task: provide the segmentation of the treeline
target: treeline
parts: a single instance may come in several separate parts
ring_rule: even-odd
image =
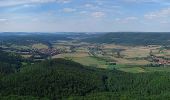
[[[101,34],[96,37],[83,39],[82,41],[84,41],[94,43],[112,43],[126,45],[169,45],[170,43],[169,39],[170,37],[170,33],[163,33],[159,32],[161,33],[155,32],[115,32],[111,33]]]
[[[56,59],[52,60],[47,60],[42,62],[38,62],[34,64],[27,66],[18,68],[21,70],[13,73],[6,74],[0,77],[0,99],[5,100],[59,100],[63,99],[74,100],[161,100],[159,99],[167,100],[170,96],[170,73],[165,73],[167,72],[162,73],[160,72],[135,74],[118,71],[114,69],[110,70],[99,69],[87,67],[75,62],[67,60],[61,59]]]

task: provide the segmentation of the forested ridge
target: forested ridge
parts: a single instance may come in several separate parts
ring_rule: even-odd
[[[62,40],[71,40],[68,37],[70,36],[66,34],[45,34],[47,33],[41,34],[35,34],[29,33],[31,34],[21,33],[3,33],[5,34],[0,34],[0,43],[7,45],[14,45],[12,44],[19,45],[28,45],[36,43],[43,43],[49,45],[51,45],[49,44],[53,41]]]
[[[111,33],[107,33],[99,35],[95,37],[83,39],[82,41],[94,43],[112,43],[124,45],[168,45],[170,44],[169,37],[170,39],[170,35],[167,31],[166,33],[164,32],[160,33],[162,32],[109,32]]]
[[[0,84],[0,99],[3,100],[63,100],[61,99],[68,100],[161,100],[159,99],[167,100],[170,96],[170,73],[163,72],[145,73],[134,74],[130,73],[122,72],[114,69],[110,70],[100,69],[90,67],[79,64],[69,60],[59,59],[53,59],[35,63],[31,65],[23,66],[19,67],[19,70],[8,73],[1,74],[5,72],[1,71]],[[3,63],[7,63],[9,58],[7,56],[11,55],[7,53],[1,52],[1,55],[4,56]],[[8,69],[9,70],[13,69],[13,67],[9,66]],[[14,61],[18,63],[18,60]],[[18,56],[11,56],[14,57]],[[2,68],[2,63],[1,66]]]

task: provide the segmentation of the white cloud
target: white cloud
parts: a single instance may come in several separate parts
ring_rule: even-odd
[[[137,4],[135,3],[141,4],[142,3],[149,4],[153,4],[166,5],[170,5],[170,1],[168,0],[121,0],[127,3],[131,3],[129,4],[133,3]]]
[[[68,3],[72,1],[70,0],[0,0],[0,7],[4,7],[13,6],[27,4],[31,4],[44,3],[52,2],[61,3]]]
[[[101,8],[96,4],[88,3],[84,5],[84,7],[92,10]]]
[[[165,8],[167,9],[159,10],[161,11],[152,12],[143,16],[147,19],[151,19],[164,18],[170,17],[170,8]]]
[[[94,6],[95,5],[89,4],[85,4],[84,6],[88,8],[90,7],[90,8]]]
[[[114,20],[120,23],[128,23],[135,22],[139,19],[136,17],[128,17],[124,18],[117,18]]]
[[[72,1],[70,0],[59,0],[56,2],[61,3],[70,3]]]
[[[4,22],[8,21],[8,19],[2,18],[0,18],[0,22]]]
[[[124,0],[125,2],[136,3],[157,3],[165,1],[166,0]]]
[[[68,13],[75,12],[77,10],[73,8],[64,8],[63,11],[64,12]]]
[[[100,18],[105,16],[106,14],[103,12],[99,12],[101,11],[97,12],[94,12],[91,14],[93,17]]]

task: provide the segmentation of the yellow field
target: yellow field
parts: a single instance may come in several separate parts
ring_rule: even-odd
[[[129,46],[124,46],[112,44],[106,44],[102,46],[106,49],[119,49],[117,48],[122,49],[129,49]]]
[[[112,57],[112,59],[116,60],[118,64],[122,64],[135,65],[145,65],[151,63],[149,61],[143,60],[131,60],[122,58],[118,58]]]
[[[124,57],[127,58],[133,58],[137,57],[140,58],[141,57],[145,57],[149,56],[150,50],[149,48],[137,47],[133,48],[131,48],[126,50],[121,53],[126,56]]]
[[[45,49],[43,48],[48,49],[48,46],[44,44],[40,43],[36,44],[34,44],[33,43],[32,48],[41,49]]]
[[[25,58],[29,58],[33,55],[20,55]]]
[[[89,55],[89,54],[85,52],[80,52],[82,53],[78,52],[80,53],[69,53],[61,54],[53,56],[53,58],[68,58],[81,57],[79,58],[84,57],[88,57]]]

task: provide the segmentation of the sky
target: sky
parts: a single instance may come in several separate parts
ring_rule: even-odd
[[[170,0],[0,0],[0,32],[170,32]]]

